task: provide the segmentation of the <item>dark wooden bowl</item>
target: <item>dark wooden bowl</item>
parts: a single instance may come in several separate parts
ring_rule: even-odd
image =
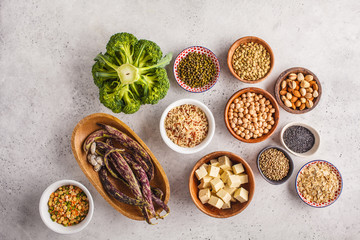
[[[275,99],[270,93],[265,90],[258,88],[251,87],[249,88],[245,88],[240,90],[234,94],[232,96],[228,101],[226,106],[225,109],[224,117],[226,126],[230,133],[237,139],[243,142],[250,143],[256,143],[261,142],[265,140],[271,136],[274,132],[278,124],[279,120],[279,108],[277,103]],[[274,125],[268,133],[259,138],[253,139],[252,138],[248,139],[243,138],[235,133],[231,127],[230,124],[228,117],[228,113],[229,111],[230,105],[234,100],[234,99],[247,92],[251,92],[259,94],[261,94],[267,98],[271,103],[274,108],[275,108],[274,119],[275,124]]]
[[[153,162],[155,172],[154,173],[154,177],[150,184],[152,186],[160,188],[164,194],[163,202],[167,203],[170,196],[170,188],[168,179],[162,167],[151,151],[135,132],[134,132],[125,124],[114,116],[103,113],[95,113],[84,118],[77,124],[73,131],[71,143],[73,153],[81,169],[88,179],[103,198],[115,209],[125,216],[135,220],[145,220],[141,212],[138,207],[125,204],[108,195],[101,184],[98,173],[94,171],[92,166],[88,163],[86,153],[82,150],[83,143],[89,134],[100,128],[96,123],[101,123],[110,125],[122,131],[135,140],[147,151]],[[118,189],[128,195],[131,196],[130,190],[121,182],[113,178],[109,174],[109,178]],[[160,213],[162,210],[156,206],[155,210]]]
[[[195,165],[191,172],[189,179],[189,189],[191,197],[193,201],[199,210],[208,215],[212,217],[221,218],[227,218],[238,214],[244,210],[250,203],[254,195],[255,189],[255,180],[253,172],[251,168],[247,162],[239,156],[233,153],[224,151],[218,151],[209,154],[200,159]],[[195,176],[195,172],[202,164],[210,162],[210,160],[224,156],[224,155],[228,156],[233,163],[242,163],[248,176],[249,182],[240,186],[244,187],[244,188],[249,191],[249,198],[247,202],[243,203],[238,202],[232,203],[230,209],[218,209],[208,204],[202,204],[198,197],[198,193],[199,191],[198,186],[200,182]]]
[[[235,77],[239,80],[245,83],[249,83],[251,84],[258,83],[266,79],[270,74],[274,66],[275,61],[273,52],[269,44],[263,40],[257,37],[251,36],[248,36],[241,38],[234,42],[228,51],[227,63],[230,71],[233,75]],[[248,43],[249,42],[254,42],[263,45],[268,52],[269,52],[271,61],[270,62],[270,68],[268,72],[263,78],[256,80],[252,81],[243,79],[238,76],[234,70],[232,64],[232,58],[235,51],[240,44]]]
[[[275,97],[279,105],[286,111],[290,113],[297,114],[301,114],[306,113],[312,110],[316,107],[320,100],[322,93],[322,88],[319,80],[315,74],[309,70],[305,68],[299,67],[295,67],[286,70],[280,74],[275,84],[275,90],[274,88]],[[302,110],[298,110],[298,109],[295,110],[286,106],[281,99],[280,92],[281,88],[280,86],[282,81],[286,79],[290,73],[301,73],[299,72],[303,73],[304,76],[309,74],[312,75],[317,84],[319,89],[318,90],[319,95],[318,96],[313,103],[314,103],[313,107],[309,109],[310,108],[306,108]]]

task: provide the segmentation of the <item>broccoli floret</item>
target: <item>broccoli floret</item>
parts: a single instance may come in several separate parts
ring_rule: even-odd
[[[134,113],[139,110],[141,104],[156,104],[159,100],[164,98],[170,86],[166,71],[164,67],[170,63],[173,54],[169,54],[162,58],[162,52],[160,48],[156,43],[146,40],[137,40],[136,37],[128,33],[118,33],[111,37],[106,47],[107,51],[105,54],[99,54],[95,59],[96,63],[93,65],[92,72],[95,84],[99,87],[100,93],[100,101],[114,112]]]
[[[141,39],[143,40],[139,40],[135,46],[135,50],[134,52],[136,57],[133,62],[134,66],[139,67],[141,67],[153,65],[157,63],[162,57],[162,52],[159,46],[155,43],[151,41],[145,40]]]
[[[158,68],[154,70],[156,71],[150,72],[147,74],[141,75],[141,81],[145,87],[144,88],[144,95],[141,99],[142,103],[147,104],[157,104],[159,100],[163,99],[165,97],[170,86],[167,75],[166,70],[163,68]]]

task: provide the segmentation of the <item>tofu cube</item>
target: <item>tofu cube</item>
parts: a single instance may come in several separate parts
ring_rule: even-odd
[[[232,170],[231,169],[232,164],[230,160],[227,156],[223,156],[218,159],[220,166],[220,168],[224,170],[224,171],[228,170]]]
[[[227,186],[226,185],[223,189],[229,193],[230,195],[234,195],[233,194],[236,190],[236,188],[231,188]]]
[[[238,175],[240,178],[241,184],[249,183],[248,182],[248,175],[244,173]]]
[[[208,188],[211,186],[210,181],[214,178],[207,176],[203,177],[200,181],[200,184],[197,186],[201,189]]]
[[[225,202],[222,207],[221,209],[230,209],[231,207],[231,202]]]
[[[221,189],[215,194],[219,197],[226,203],[230,202],[231,198],[231,196],[228,192],[223,189]]]
[[[207,171],[209,166],[209,165],[205,163],[200,166],[203,166]]]
[[[212,165],[218,167],[219,167],[220,164],[219,164],[218,160],[214,159],[210,160],[210,165]]]
[[[208,169],[208,176],[214,177],[214,178],[218,177],[220,169],[221,168],[211,165],[210,165]]]
[[[245,189],[241,187],[242,188],[237,189],[234,194],[234,198],[241,202],[242,203],[246,202],[247,200],[248,202],[248,191]]]
[[[198,180],[200,180],[207,175],[207,171],[204,166],[202,166],[198,168],[195,172],[195,174]]]
[[[239,175],[232,175],[228,177],[227,184],[229,188],[238,188],[241,184],[241,182],[242,184],[241,179]]]
[[[231,171],[224,171],[221,175],[220,177],[223,182],[227,182],[229,176],[232,175],[233,175]]]
[[[213,195],[212,195],[209,200],[208,203],[213,206],[219,209],[221,209],[224,203],[221,199]]]
[[[206,189],[201,189],[199,192],[199,198],[202,203],[203,204],[207,203],[209,200],[211,196],[210,189],[208,188],[204,188]]]
[[[243,166],[240,162],[239,164],[233,165],[232,168],[234,174],[239,174],[244,172],[245,171]]]
[[[210,181],[211,186],[214,191],[217,192],[222,188],[224,187],[224,185],[223,181],[219,178],[214,178],[214,179]]]

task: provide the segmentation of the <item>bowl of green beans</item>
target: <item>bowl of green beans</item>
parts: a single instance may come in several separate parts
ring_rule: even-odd
[[[187,91],[195,93],[201,93],[206,91],[212,88],[216,83],[219,77],[220,73],[220,66],[219,61],[215,54],[210,50],[204,47],[200,46],[193,46],[183,50],[176,58],[174,63],[174,67],[173,69],[175,78],[180,87],[181,87]]]

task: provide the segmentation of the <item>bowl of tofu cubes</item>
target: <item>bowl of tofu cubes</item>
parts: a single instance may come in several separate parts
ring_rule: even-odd
[[[225,218],[233,216],[243,211],[250,203],[253,197],[255,189],[255,183],[253,171],[247,162],[239,156],[230,152],[218,151],[209,154],[205,156],[196,163],[189,177],[189,189],[191,197],[196,206],[204,213],[212,217],[221,218]]]

